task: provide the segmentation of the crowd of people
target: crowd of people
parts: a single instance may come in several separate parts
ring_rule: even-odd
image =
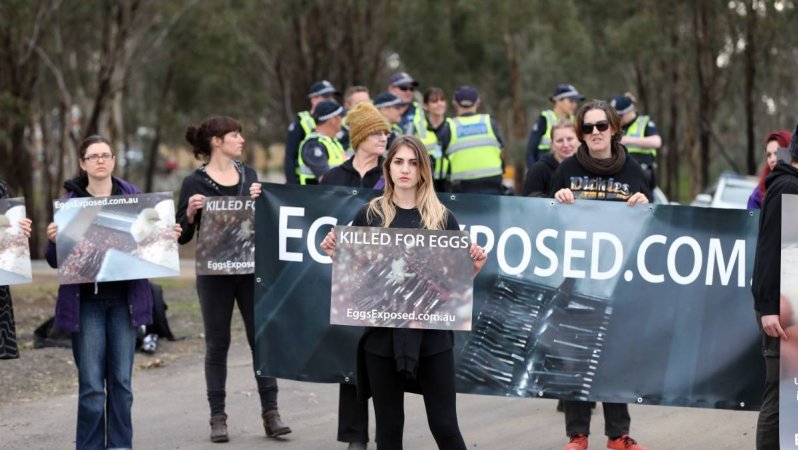
[[[453,117],[447,117],[447,98],[442,88],[430,87],[417,99],[418,81],[403,71],[390,77],[385,90],[372,98],[367,88],[353,85],[344,92],[342,105],[335,98],[340,92],[327,80],[312,84],[308,94],[311,109],[299,113],[287,130],[285,172],[287,184],[319,184],[372,188],[383,193],[359,210],[352,223],[357,226],[459,230],[457,219],[438,199],[437,192],[501,195],[510,193],[502,181],[506,158],[500,129],[492,116],[480,112],[480,92],[473,86],[460,86],[452,93]],[[637,112],[633,95],[625,94],[578,105],[585,99],[572,84],[560,84],[551,95],[552,108],[541,112],[531,130],[525,156],[527,170],[522,195],[551,198],[566,205],[582,200],[621,201],[632,207],[651,202],[656,183],[656,151],[663,144],[652,119]],[[147,279],[59,286],[55,325],[71,333],[79,386],[76,448],[132,448],[131,379],[136,327],[152,321],[152,297]],[[372,398],[376,417],[376,442],[379,449],[401,449],[404,418],[403,393],[409,390],[423,395],[430,429],[440,449],[466,449],[455,411],[453,336],[450,331],[410,329],[368,328],[357,347],[357,384],[340,384],[338,438],[352,450],[368,448],[368,399]],[[786,339],[779,315],[779,249],[782,193],[798,194],[798,134],[776,130],[765,139],[766,158],[759,186],[752,192],[749,207],[762,209],[753,282],[756,316],[763,335],[762,350],[767,370],[765,397],[758,424],[757,449],[778,448],[778,339]],[[241,124],[231,117],[215,116],[187,129],[185,137],[201,165],[183,180],[176,213],[175,238],[181,245],[190,242],[200,231],[204,199],[215,196],[258,196],[263,192],[254,169],[240,161],[244,141]],[[238,306],[254,354],[254,275],[197,275],[196,285],[204,327],[206,392],[210,413],[210,441],[226,442],[229,438],[225,408],[227,364],[234,304]],[[80,175],[65,182],[66,199],[141,193],[134,185],[113,175],[115,154],[106,138],[91,135],[80,146]],[[629,436],[631,418],[626,404],[603,403],[607,444],[610,449],[647,450]],[[566,450],[587,450],[592,406],[588,402],[564,401]],[[265,435],[275,438],[292,432],[278,413],[276,378],[256,376]],[[55,268],[57,224],[47,226],[47,261]],[[487,258],[485,250],[472,243],[473,277],[479,273]],[[331,230],[320,244],[323,251],[333,257],[337,240]],[[11,302],[7,287],[0,287],[0,307]],[[16,349],[0,348],[6,357],[17,357]],[[19,224],[29,237],[31,224],[27,219]],[[779,160],[778,149],[785,149],[786,159]],[[0,181],[0,197],[9,194]]]

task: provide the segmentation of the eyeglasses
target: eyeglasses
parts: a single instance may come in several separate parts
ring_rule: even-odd
[[[610,125],[607,120],[603,120],[595,123],[583,123],[581,126],[581,130],[583,134],[592,134],[594,127],[600,132],[604,132],[608,130]]]
[[[390,132],[382,131],[375,131],[377,132],[370,133],[369,136],[371,137],[382,138],[382,137],[386,138],[390,136]]]
[[[110,160],[114,159],[114,155],[110,153],[104,153],[102,154],[95,154],[82,158],[83,162],[90,161],[94,163],[94,162],[101,161]]]
[[[413,91],[414,89],[415,88],[411,85],[409,86],[395,86],[399,89],[403,91]]]

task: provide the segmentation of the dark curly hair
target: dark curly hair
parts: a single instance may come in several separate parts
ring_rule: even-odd
[[[206,119],[198,126],[190,125],[186,128],[185,138],[192,146],[192,150],[196,159],[209,159],[211,155],[211,148],[210,141],[212,137],[217,137],[221,138],[228,133],[236,131],[241,133],[242,125],[237,120],[227,116],[214,116]]]

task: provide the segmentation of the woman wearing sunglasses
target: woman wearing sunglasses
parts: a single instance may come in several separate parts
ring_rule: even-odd
[[[620,143],[622,137],[620,119],[614,108],[604,101],[594,100],[580,108],[576,116],[575,127],[577,137],[581,143],[574,157],[564,160],[553,176],[551,191],[555,199],[560,203],[573,204],[576,199],[623,201],[629,206],[649,203],[651,195],[646,178],[639,164],[627,156],[625,149]],[[630,418],[627,404],[604,403],[605,432],[608,437],[607,448],[617,450],[647,450],[629,436]],[[570,439],[564,450],[587,450],[591,411],[590,403],[585,401],[564,401],[566,432]]]

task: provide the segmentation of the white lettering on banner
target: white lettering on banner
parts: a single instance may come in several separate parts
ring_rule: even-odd
[[[493,250],[495,242],[495,237],[492,229],[486,226],[480,225],[472,225],[470,228],[470,238],[471,242],[479,244],[479,238],[478,240],[480,234],[486,236],[486,241],[482,246],[486,253],[489,253]],[[464,227],[462,224],[460,228]]]
[[[591,269],[591,273],[590,278],[596,280],[607,280],[613,278],[620,270],[623,260],[623,250],[621,242],[615,235],[604,232],[597,232],[593,234],[593,239]],[[609,270],[602,272],[599,269],[599,264],[600,246],[602,241],[612,244],[614,251],[615,260]]]
[[[508,275],[516,276],[529,271],[542,278],[560,275],[566,278],[605,280],[616,278],[623,272],[625,254],[622,240],[618,235],[608,232],[590,232],[582,230],[560,230],[545,228],[532,235],[522,227],[510,227],[500,232],[484,225],[477,224],[463,227],[470,237],[458,236],[429,236],[400,233],[392,236],[377,232],[351,232],[338,238],[355,244],[372,245],[391,245],[466,248],[473,242],[482,245],[488,253],[495,252],[499,270]],[[700,279],[708,286],[734,284],[738,287],[745,287],[746,253],[746,241],[742,239],[726,242],[719,238],[710,238],[701,243],[691,236],[678,236],[670,242],[667,236],[658,234],[643,237],[636,250],[628,254],[636,256],[636,268],[633,264],[623,277],[630,282],[635,272],[647,283],[660,284],[669,279],[680,285],[692,284]],[[302,263],[306,252],[314,262],[330,264],[332,260],[321,252],[316,244],[328,226],[335,226],[339,220],[330,216],[317,217],[308,225],[304,207],[281,206],[279,212],[279,260]],[[653,273],[647,264],[655,264],[652,254],[665,259],[665,273]],[[293,252],[288,251],[288,239],[302,239],[305,249]],[[300,217],[298,229],[289,227],[292,217]],[[677,267],[677,255],[680,263]]]
[[[559,263],[557,255],[553,250],[545,246],[544,240],[547,238],[551,238],[556,239],[559,234],[557,230],[550,229],[546,229],[538,233],[536,240],[536,247],[541,255],[548,259],[550,263],[548,267],[544,269],[538,266],[535,267],[533,272],[536,276],[547,277],[554,275],[556,273]]]
[[[506,230],[501,235],[498,242],[497,258],[500,269],[510,275],[517,275],[523,273],[526,269],[530,262],[532,254],[531,243],[528,234],[522,229],[518,227],[511,227]],[[512,268],[506,260],[505,250],[507,246],[507,241],[512,236],[516,236],[520,238],[522,245],[522,257],[520,263]]]
[[[573,241],[576,239],[585,240],[587,237],[587,233],[583,231],[565,231],[565,245],[564,252],[563,275],[567,278],[585,278],[585,271],[579,270],[572,269],[572,259],[585,259],[585,250],[573,250]]]
[[[299,217],[303,217],[305,213],[305,209],[300,207],[291,207],[281,206],[279,210],[278,237],[279,259],[283,261],[300,262],[304,261],[302,252],[287,252],[287,238],[302,238],[302,229],[296,229],[288,228],[288,218],[292,216]]]
[[[670,247],[667,256],[667,263],[668,271],[674,281],[679,284],[685,285],[693,283],[699,277],[702,266],[702,252],[699,244],[694,238],[687,236],[683,236],[676,239]],[[678,249],[683,245],[687,245],[692,249],[694,262],[692,271],[686,277],[678,273],[675,262]]]
[[[732,253],[729,259],[728,265],[724,265],[723,253],[720,240],[716,238],[711,238],[709,246],[706,279],[705,284],[709,286],[713,285],[715,263],[717,259],[718,269],[722,285],[728,285],[736,261],[737,263],[738,272],[737,283],[738,287],[745,287],[745,278],[744,267],[742,263],[745,259],[745,240],[736,240]]]
[[[320,228],[325,225],[329,225],[333,227],[337,224],[337,218],[326,216],[322,216],[315,220],[310,226],[307,237],[307,245],[308,251],[312,259],[323,264],[331,264],[332,262],[331,258],[325,254],[320,253],[316,244],[316,236]],[[324,234],[326,234],[325,230]]]
[[[667,242],[667,236],[657,234],[649,236],[642,241],[638,250],[637,257],[637,268],[643,279],[648,282],[656,284],[663,283],[665,279],[664,275],[660,274],[652,274],[647,268],[645,261],[646,252],[652,244],[658,244],[665,245]]]

